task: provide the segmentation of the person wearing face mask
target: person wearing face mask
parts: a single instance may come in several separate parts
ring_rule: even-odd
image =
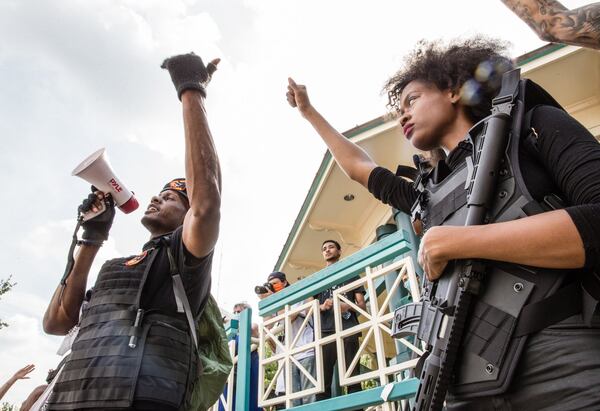
[[[291,316],[291,332],[290,341],[292,341],[301,333],[294,347],[297,348],[314,341],[313,319],[309,319],[305,327],[301,330],[302,325],[305,321],[306,315],[306,311],[302,311]],[[278,292],[289,286],[284,272],[274,272],[269,275],[267,280],[269,287],[265,287],[267,292],[262,294],[257,294],[261,299]],[[303,371],[292,363],[291,393],[307,390],[314,387]],[[315,355],[314,348],[294,354],[294,357],[306,371],[315,379]],[[282,370],[278,376],[275,390],[276,396],[281,396],[286,392],[285,379],[285,370]],[[315,395],[313,394],[307,396],[295,399],[291,402],[293,406],[298,406],[311,403],[315,401]],[[273,343],[270,346],[275,349],[275,354],[280,354],[282,351],[279,344]],[[296,303],[291,306],[292,310],[309,301],[309,300]],[[284,336],[280,335],[280,341],[283,345]],[[276,409],[284,409],[283,405],[278,405]],[[284,366],[281,362],[279,367]]]

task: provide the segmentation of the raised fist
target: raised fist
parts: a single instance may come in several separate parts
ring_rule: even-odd
[[[220,59],[215,59],[205,66],[201,58],[192,52],[187,54],[178,55],[165,59],[160,68],[168,70],[180,100],[183,92],[190,89],[199,91],[206,98],[206,88],[210,81],[213,73],[216,71]]]
[[[296,84],[292,78],[288,78],[288,90],[286,94],[287,102],[293,107],[297,107],[301,114],[304,114],[311,106],[306,87],[304,85],[300,85]]]

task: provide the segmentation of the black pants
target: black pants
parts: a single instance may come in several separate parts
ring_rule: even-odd
[[[324,378],[325,391],[316,395],[316,400],[319,401],[325,399],[331,398],[331,387],[334,369],[334,367],[338,359],[337,352],[336,342],[334,341],[322,347],[322,354]],[[344,340],[344,349],[346,364],[346,368],[350,365],[359,348],[358,334]],[[358,392],[361,391],[361,384],[354,384],[347,387],[348,393]],[[357,364],[352,374],[353,375],[358,375],[359,373],[360,364]],[[333,334],[333,333],[322,332],[322,336],[323,338]]]
[[[521,357],[509,390],[504,394],[490,397],[476,398],[469,400],[448,396],[446,410],[451,411],[475,411],[484,410],[497,411],[534,410],[557,411],[584,410],[600,410],[600,337],[600,329],[591,329],[582,327],[580,328],[552,328],[546,329],[530,337]]]

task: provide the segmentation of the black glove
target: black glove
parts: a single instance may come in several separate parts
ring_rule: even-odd
[[[160,68],[168,70],[180,100],[182,94],[185,90],[192,89],[200,91],[203,96],[206,97],[206,87],[210,81],[212,75],[216,70],[216,65],[211,62],[206,67],[201,58],[193,53],[175,56],[165,59]]]
[[[95,242],[100,244],[104,241],[108,239],[109,231],[112,225],[113,220],[115,216],[115,208],[113,198],[109,195],[105,195],[103,200],[106,210],[100,214],[82,223],[83,232],[82,237],[83,239],[91,242]],[[94,203],[98,198],[95,192],[97,189],[92,185],[92,191],[79,207],[78,210],[82,214],[90,211]]]

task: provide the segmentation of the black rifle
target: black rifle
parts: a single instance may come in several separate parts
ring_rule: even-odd
[[[442,409],[455,364],[467,318],[473,297],[479,294],[484,274],[484,266],[479,260],[458,260],[450,263],[442,275],[437,281],[425,283],[421,301],[406,305],[397,309],[394,316],[393,336],[398,338],[416,334],[419,339],[426,344],[427,348],[417,367],[420,383],[416,396],[414,409],[420,411],[438,411]],[[474,149],[467,198],[467,214],[465,226],[487,224],[486,215],[492,206],[497,187],[497,179],[500,167],[507,148],[512,120],[511,113],[518,88],[520,76],[519,69],[504,74],[501,92],[493,101],[492,114],[475,125],[469,132],[469,138]]]

